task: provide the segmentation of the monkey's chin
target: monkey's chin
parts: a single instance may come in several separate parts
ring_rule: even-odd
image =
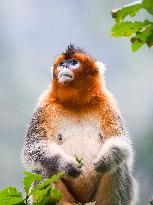
[[[72,76],[68,76],[64,75],[62,76],[57,80],[61,83],[71,82],[73,79],[73,77]]]

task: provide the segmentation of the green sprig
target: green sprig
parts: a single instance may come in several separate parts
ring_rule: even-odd
[[[143,21],[125,21],[126,17],[129,16],[133,17],[134,16],[138,13],[140,9],[146,9],[149,14],[153,15],[153,0],[145,0],[137,2],[136,2],[132,4],[129,4],[118,9],[112,11],[112,18],[113,16],[115,22],[112,28],[112,36],[117,37],[130,37],[132,51],[136,51],[146,44],[149,48],[153,46],[153,22],[146,19]]]

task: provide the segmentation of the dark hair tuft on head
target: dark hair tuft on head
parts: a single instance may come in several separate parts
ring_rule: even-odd
[[[70,44],[65,51],[64,53],[63,51],[63,53],[67,59],[71,58],[72,54],[73,56],[74,54],[80,52],[78,53],[86,54],[86,53],[82,48],[78,47],[74,46],[76,45]]]

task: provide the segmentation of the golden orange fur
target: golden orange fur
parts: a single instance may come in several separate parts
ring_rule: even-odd
[[[100,86],[99,81],[97,68],[95,65],[95,61],[90,57],[86,55],[80,54],[82,53],[77,53],[73,55],[72,54],[71,58],[75,58],[81,62],[81,65],[79,69],[75,71],[74,72],[75,77],[74,81],[70,84],[59,84],[57,78],[54,78],[52,84],[52,92],[56,99],[60,100],[64,103],[74,104],[74,107],[76,107],[76,104],[80,106],[81,105],[85,105],[86,103],[90,104],[90,102],[91,98],[92,98],[98,94],[99,90],[98,86]],[[57,71],[57,67],[60,61],[64,59],[64,58],[63,54],[62,56],[58,57],[56,61],[55,60],[54,71],[54,75],[56,76]]]
[[[125,129],[119,116],[118,109],[116,109],[116,103],[113,98],[111,94],[105,89],[104,83],[104,79],[100,76],[94,61],[92,58],[87,55],[77,53],[71,57],[78,59],[82,64],[78,71],[75,72],[75,79],[73,83],[63,84],[59,84],[58,80],[56,77],[57,67],[60,61],[64,59],[64,55],[59,56],[56,60],[54,66],[54,76],[55,76],[49,89],[45,94],[43,94],[39,102],[39,106],[44,109],[44,113],[45,119],[43,124],[48,132],[47,136],[54,136],[54,132],[55,128],[54,123],[60,119],[58,112],[61,117],[65,113],[70,113],[70,115],[75,115],[76,118],[82,118],[85,114],[94,112],[97,115],[101,122],[101,128],[103,132],[103,136],[104,140],[110,137],[122,134],[127,134]],[[82,182],[76,182],[76,185],[73,184],[73,189],[79,190],[80,188],[82,191],[78,193],[79,199],[82,203],[88,201],[88,196],[91,191],[92,187],[90,183],[97,182],[100,178],[95,176],[93,179],[89,178],[90,182],[87,181],[84,185]],[[109,182],[113,176],[110,174],[104,177],[102,182],[106,183],[105,188],[105,192],[109,194]],[[71,198],[71,193],[69,197],[67,192],[65,192],[63,204],[74,201],[68,199]],[[64,192],[66,191],[61,186],[56,186]],[[106,201],[107,199],[107,194],[106,195]],[[68,180],[71,181],[71,178]]]
[[[96,200],[98,205],[118,205],[119,203],[114,200],[114,190],[112,187],[116,182],[116,177],[115,172],[110,172],[102,174],[94,170],[91,163],[101,146],[114,137],[123,135],[127,137],[127,131],[115,101],[113,97],[105,87],[104,76],[101,76],[95,60],[90,56],[78,50],[71,52],[64,53],[57,57],[54,64],[53,75],[53,79],[49,88],[40,98],[37,108],[41,110],[41,114],[39,117],[41,128],[45,130],[44,140],[56,143],[64,149],[65,153],[73,156],[73,151],[86,155],[83,149],[85,148],[83,143],[90,144],[92,147],[92,139],[94,144],[98,147],[92,152],[88,159],[82,174],[79,177],[75,178],[69,176],[65,176],[64,179],[54,185],[63,192],[63,200],[58,204],[70,204],[76,201],[83,203],[87,203],[91,200]],[[77,59],[81,64],[78,69],[73,70],[74,78],[71,82],[60,83],[58,77],[58,67],[60,62],[69,59]],[[61,132],[65,133],[62,135],[67,135],[67,141],[72,140],[73,145],[68,143],[67,148],[64,147],[65,140],[63,144],[57,140],[57,135]],[[86,130],[80,126],[91,126],[91,134],[95,135],[94,129],[102,139],[99,139],[94,136],[88,139],[88,129],[84,137],[79,135]],[[80,153],[78,148],[75,151],[75,145],[76,147],[82,146],[82,150]],[[127,198],[128,204],[124,203],[124,205],[134,205],[128,201],[128,196]],[[73,130],[73,129],[77,129],[75,135]],[[72,152],[69,146],[73,146]],[[71,135],[76,137],[71,139]],[[78,137],[80,141],[76,141]],[[127,149],[130,149],[127,144]],[[69,123],[66,125],[63,123]],[[78,128],[81,131],[77,131]],[[109,144],[105,146],[109,146]]]
[[[57,78],[55,77],[54,78],[49,89],[46,93],[42,95],[40,102],[40,106],[43,107],[51,105],[55,105],[59,111],[65,109],[69,112],[74,112],[78,116],[84,113],[93,112],[97,113],[97,114],[101,120],[101,124],[104,136],[106,137],[113,136],[125,133],[121,120],[118,116],[119,115],[117,106],[115,101],[110,93],[105,88],[104,81],[104,77],[100,75],[95,63],[96,61],[88,55],[84,55],[80,53],[76,53],[70,57],[77,59],[81,62],[81,66],[79,70],[75,71],[75,78],[72,83],[64,84],[60,84]],[[56,77],[58,63],[65,58],[63,54],[57,58],[54,65],[54,76]],[[50,113],[46,116],[54,116],[52,109],[48,109]]]

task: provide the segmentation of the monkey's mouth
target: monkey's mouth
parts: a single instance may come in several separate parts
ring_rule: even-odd
[[[64,70],[61,70],[58,74],[58,78],[59,82],[63,82],[61,83],[65,82],[69,82],[72,81],[74,77],[72,72],[68,70],[62,69]]]

